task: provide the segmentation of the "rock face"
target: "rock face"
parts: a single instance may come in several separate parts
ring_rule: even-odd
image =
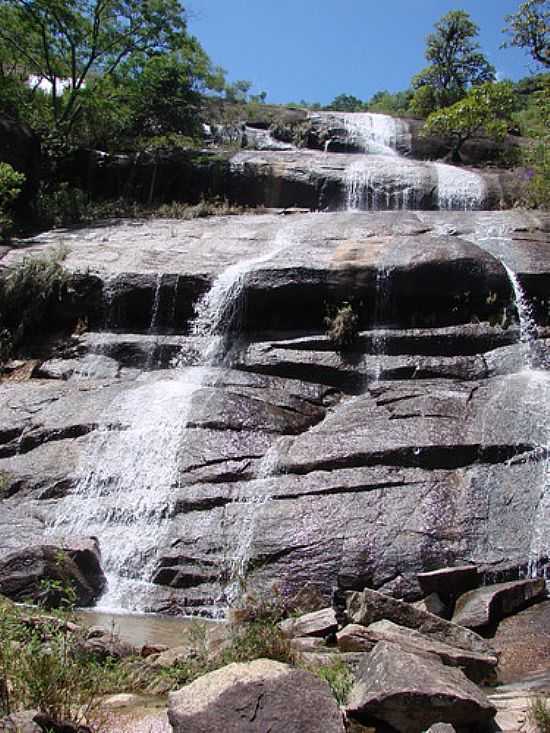
[[[106,580],[99,564],[99,551],[95,542],[87,540],[73,544],[66,548],[49,545],[38,545],[14,551],[6,556],[0,563],[0,592],[11,599],[20,602],[27,601],[42,602],[50,606],[58,606],[63,599],[67,588],[75,592],[75,605],[84,606],[92,605],[104,588]],[[50,581],[55,585],[47,585]]]
[[[366,586],[411,601],[423,595],[416,574],[473,564],[480,568],[480,579],[510,577],[549,549],[537,544],[548,432],[547,403],[549,256],[547,216],[528,212],[375,211],[227,217],[193,221],[144,221],[45,234],[2,256],[2,267],[51,250],[62,237],[70,250],[63,264],[72,275],[72,303],[88,324],[88,332],[34,354],[46,363],[28,381],[0,383],[0,558],[51,536],[53,524],[60,535],[97,535],[106,573],[139,584],[127,597],[128,606],[176,613],[223,605],[237,574],[245,568],[249,589],[269,593],[275,581],[286,596],[311,583],[328,607],[335,585],[342,591],[362,591]],[[361,329],[351,349],[341,354],[326,337],[324,318],[344,301],[352,303]],[[216,334],[193,327],[194,312],[213,283],[220,311],[208,311],[211,324],[220,316],[224,335],[215,359],[211,356]],[[503,262],[517,275],[538,325],[530,346],[518,328],[513,289]]]
[[[457,727],[473,727],[479,724],[487,724],[497,712],[481,691],[465,677],[460,670],[443,666],[437,658],[409,653],[390,643],[380,642],[366,658],[358,670],[358,680],[351,693],[347,705],[348,714],[365,722],[378,721],[390,724],[396,731],[404,733],[421,733],[437,722],[448,723]]]
[[[515,581],[488,586],[466,593],[458,599],[453,617],[453,622],[473,629],[486,627],[499,621],[504,617],[521,609],[545,595],[546,589],[544,578]]]
[[[322,730],[327,733],[344,733],[342,715],[327,684],[314,675],[271,660],[258,660],[247,664],[233,664],[206,675],[169,696],[169,719],[174,733],[201,733],[205,731],[226,731],[230,733],[253,733],[270,730],[274,733],[317,733]]]
[[[465,593],[476,588],[479,584],[479,578],[477,566],[466,566],[446,568],[441,569],[419,574],[417,578],[422,591],[427,595],[435,593],[448,600],[452,600]]]
[[[285,636],[292,637],[304,637],[308,636],[317,637],[323,637],[335,633],[337,629],[337,623],[335,614],[333,608],[327,608],[318,611],[303,615],[297,618],[290,618],[280,623],[281,630]]]

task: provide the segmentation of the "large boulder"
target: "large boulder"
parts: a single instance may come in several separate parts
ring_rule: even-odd
[[[498,659],[496,654],[492,654],[469,651],[455,647],[450,644],[438,641],[415,630],[400,626],[388,620],[382,620],[370,625],[366,630],[372,639],[376,641],[388,641],[396,644],[405,650],[420,654],[432,654],[438,656],[444,665],[460,668],[471,681],[478,683],[484,680],[494,679]]]
[[[305,614],[296,618],[290,618],[285,620],[280,623],[280,628],[284,635],[291,638],[300,637],[325,637],[334,633],[337,629],[337,622],[334,610],[331,608],[327,608]]]
[[[73,600],[77,606],[90,606],[98,598],[105,586],[106,579],[101,568],[97,543],[94,539],[79,541],[65,545],[35,545],[16,550],[0,560],[0,592],[12,600],[20,602],[39,602],[51,607],[58,606],[65,599]]]
[[[543,597],[546,592],[545,578],[538,578],[514,581],[487,586],[467,592],[458,599],[452,621],[457,624],[473,629],[482,628],[498,622],[506,616]]]
[[[462,727],[486,724],[494,717],[495,709],[482,692],[458,669],[444,666],[437,657],[430,655],[420,655],[402,650],[397,645],[381,641],[360,665],[357,674],[357,681],[350,694],[347,705],[347,712],[351,716],[365,722],[380,721],[388,724],[401,733],[421,733],[438,721]]]
[[[376,591],[369,589],[365,589],[362,593],[352,592],[347,595],[347,614],[350,621],[367,627],[378,621],[387,620],[404,627],[417,630],[422,634],[447,644],[466,650],[491,655],[495,654],[489,643],[479,635],[470,630],[417,608],[411,604],[395,599]]]
[[[223,731],[227,733],[256,733],[263,730],[278,733],[344,733],[343,718],[327,684],[312,674],[272,660],[260,659],[247,664],[232,664],[208,674],[169,696],[169,720],[175,733],[204,733],[208,731]]]

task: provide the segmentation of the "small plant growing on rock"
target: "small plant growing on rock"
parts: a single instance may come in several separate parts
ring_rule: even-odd
[[[326,332],[329,339],[338,350],[345,350],[351,347],[356,342],[359,331],[359,319],[352,306],[349,302],[345,302],[325,317]]]
[[[345,705],[354,683],[354,677],[348,666],[341,659],[335,659],[327,664],[316,667],[309,670],[328,683],[337,702],[341,705]]]
[[[541,698],[536,698],[531,701],[529,708],[529,717],[531,722],[535,724],[539,733],[550,733],[550,707],[547,699]]]

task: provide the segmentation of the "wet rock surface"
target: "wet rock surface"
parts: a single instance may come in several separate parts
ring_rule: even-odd
[[[155,435],[154,446],[161,446],[174,435],[161,423],[166,409],[181,417],[177,461],[162,476],[162,528],[142,550],[150,585],[140,608],[178,613],[223,605],[234,556],[244,557],[250,588],[267,592],[276,580],[286,594],[312,582],[327,606],[334,588],[362,591],[365,586],[413,601],[422,595],[416,574],[474,563],[482,577],[512,577],[529,562],[545,470],[548,418],[544,401],[548,355],[547,305],[550,264],[546,216],[534,213],[402,211],[220,217],[205,221],[128,222],[44,235],[4,254],[0,264],[11,266],[27,255],[45,253],[63,238],[70,249],[64,264],[74,276],[74,288],[88,292],[89,331],[52,348],[28,381],[0,383],[1,555],[67,530],[59,520],[83,486],[93,456],[105,456],[97,504],[103,514],[91,522],[102,546],[124,528],[138,474],[119,477],[117,461],[126,467],[125,436]],[[251,264],[243,269],[225,342],[227,361],[204,367],[205,339],[189,326],[197,301],[221,272],[244,260]],[[360,332],[350,351],[340,353],[324,334],[326,309],[350,300],[359,318]],[[534,306],[538,340],[530,346],[520,340],[511,285],[502,261],[515,270]],[[120,486],[120,497],[110,505],[107,485]],[[179,389],[196,382],[189,406]],[[535,368],[524,369],[529,348]],[[139,572],[128,566],[130,579]]]

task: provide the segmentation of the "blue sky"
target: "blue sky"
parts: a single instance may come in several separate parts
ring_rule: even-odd
[[[518,49],[498,49],[503,40],[504,15],[517,10],[521,0],[338,0],[191,0],[187,0],[191,32],[196,35],[214,62],[226,68],[229,80],[244,79],[252,81],[256,92],[266,90],[269,102],[282,103],[304,99],[325,104],[342,92],[366,99],[382,88],[393,92],[408,87],[411,76],[425,65],[423,55],[426,37],[436,20],[451,9],[466,9],[480,28],[480,43],[487,56],[504,78],[519,79],[533,70],[533,64],[525,53]]]

